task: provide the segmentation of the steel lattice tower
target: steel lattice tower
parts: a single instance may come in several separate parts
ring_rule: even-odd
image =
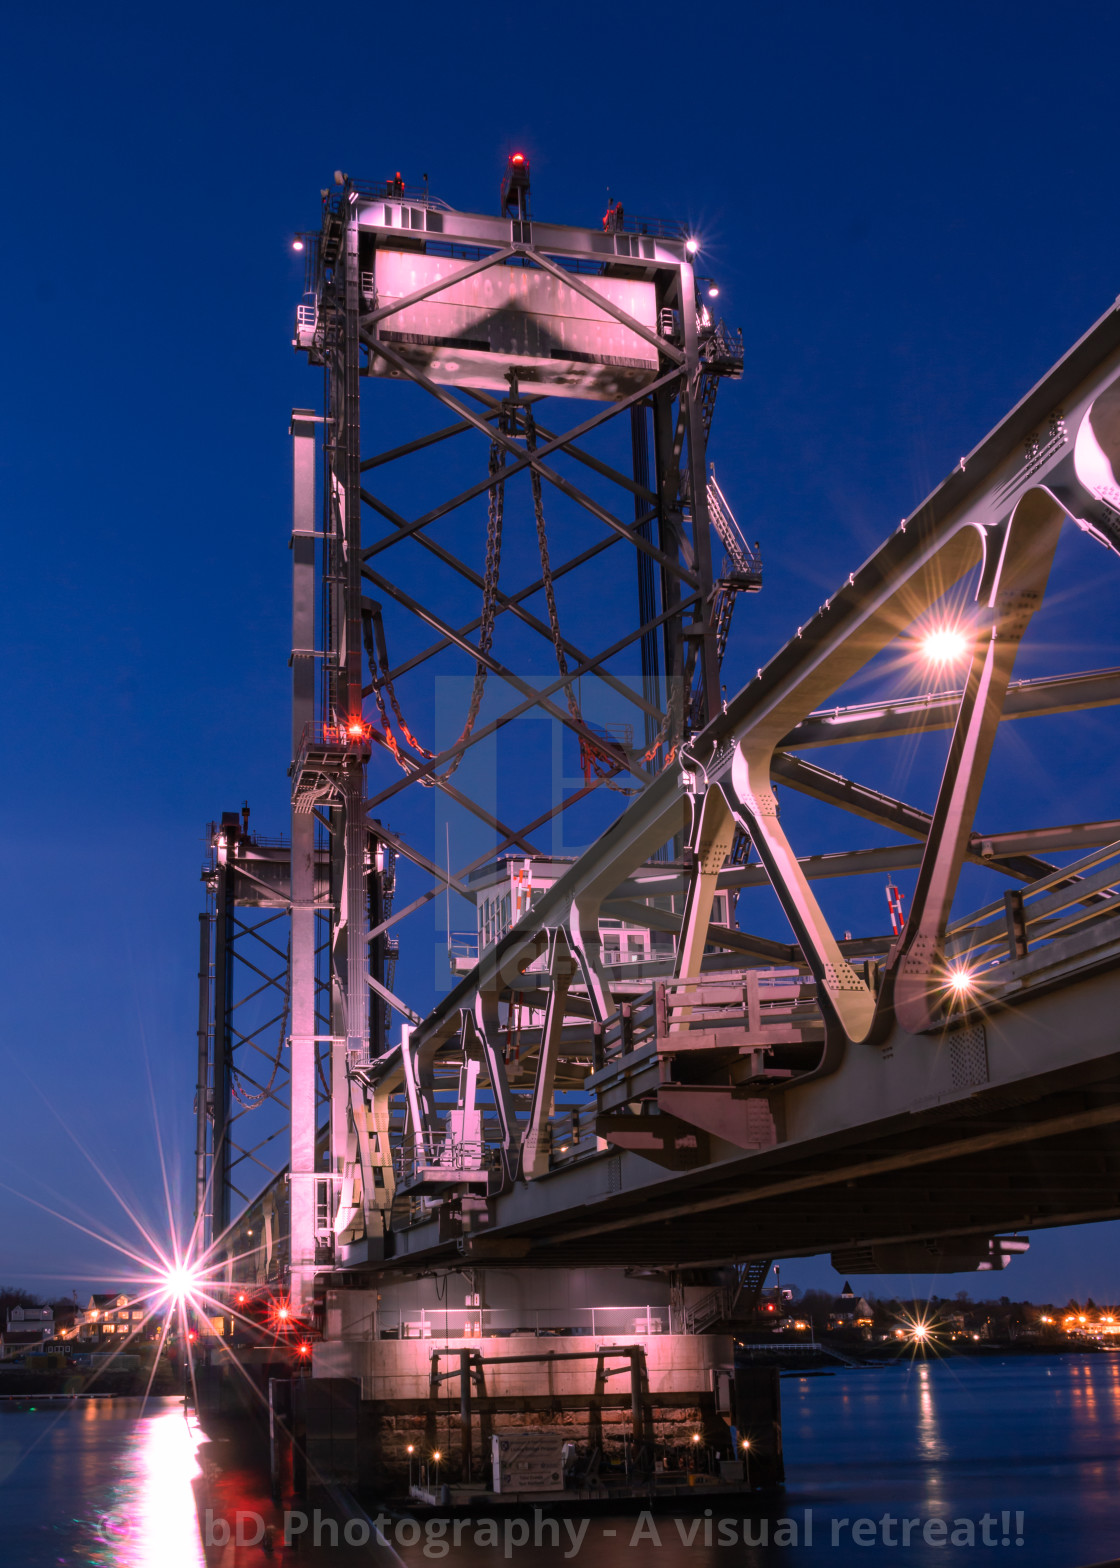
[[[325,375],[325,409],[293,414],[293,725],[290,960],[291,1280],[294,1300],[309,1303],[315,1271],[331,1262],[337,1240],[377,1257],[384,1218],[373,1201],[378,1129],[354,1071],[386,1048],[391,1011],[413,1017],[393,993],[392,877],[399,856],[415,865],[430,882],[396,919],[448,889],[470,895],[464,877],[495,853],[538,853],[533,835],[571,806],[605,788],[633,795],[719,710],[720,664],[734,595],[758,588],[761,573],[707,472],[706,441],[719,380],[742,374],[742,346],[698,299],[692,238],[680,225],[631,218],[616,204],[595,229],[541,223],[529,213],[529,165],[511,158],[497,215],[461,213],[396,179],[374,186],[339,174],[323,197],[320,231],[304,237],[308,272],[294,342]],[[466,755],[493,736],[513,755],[520,725],[543,715],[577,739],[585,787],[538,802],[529,821],[511,824],[457,769]],[[484,827],[488,850],[460,872],[441,871],[423,850],[380,825],[391,802],[422,788],[434,789]],[[472,678],[463,727],[449,746],[421,739],[426,707],[415,696],[437,668]],[[563,606],[602,586],[604,575],[631,586],[615,599],[602,647],[573,640]],[[362,435],[380,431],[377,409],[406,402],[413,433],[381,450]],[[526,636],[556,663],[554,678],[519,675]],[[597,723],[588,691],[600,692],[625,723]],[[418,457],[423,462],[422,505],[405,512]],[[432,483],[445,472],[468,481],[436,498]],[[461,622],[456,597],[465,584],[478,609]],[[317,1072],[331,1088],[325,1126],[316,1095]],[[329,1006],[315,955],[330,949]],[[718,575],[712,568],[712,529],[727,551]],[[469,559],[485,518],[483,570]],[[443,418],[436,425],[416,412],[417,394]],[[315,889],[317,857],[328,887]],[[418,624],[432,640],[415,645]]]

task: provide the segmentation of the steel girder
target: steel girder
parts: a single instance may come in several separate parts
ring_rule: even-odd
[[[974,826],[975,807],[1009,691],[1013,717],[1115,702],[1112,673],[1011,685],[1015,651],[1043,596],[1059,529],[1066,519],[1120,554],[1120,311],[1112,309],[733,700],[683,748],[679,768],[661,774],[434,1011],[370,1076],[387,1080],[415,1055],[435,1065],[469,1017],[494,1048],[502,1036],[501,1008],[545,952],[557,996],[571,984],[571,965],[598,1029],[618,1019],[598,935],[599,913],[637,887],[640,868],[673,835],[688,842],[685,865],[665,874],[687,896],[675,967],[687,1001],[667,1024],[672,1052],[690,1025],[687,985],[701,995],[715,889],[737,879],[769,882],[793,927],[795,955],[814,986],[823,1035],[816,1060],[747,1095],[767,1105],[771,1141],[742,1153],[717,1142],[712,1157],[673,1175],[633,1152],[600,1150],[548,1174],[509,1160],[482,1231],[452,1238],[432,1222],[408,1224],[394,1235],[390,1254],[402,1267],[464,1249],[479,1260],[587,1261],[610,1256],[657,1262],[764,1256],[944,1232],[977,1233],[992,1226],[1061,1224],[1120,1213],[1109,1139],[1120,1114],[1120,1071],[1111,1036],[1120,965],[1117,887],[1116,852],[1108,823],[985,834]],[[833,692],[903,635],[970,572],[976,575],[975,605],[969,616],[969,671],[962,691],[936,697],[937,722],[954,730],[936,804],[930,815],[818,770],[814,777],[835,780],[836,803],[918,837],[918,886],[898,940],[879,939],[880,972],[855,970],[808,887],[812,861],[798,855],[778,822],[774,781],[804,784],[808,775],[788,747],[821,742]],[[947,984],[952,957],[998,940],[1000,903],[948,931],[957,878],[967,856],[1028,883],[1020,928],[1042,943],[1004,959],[971,997]],[[1102,1165],[1087,1202],[1057,1170],[1082,1140]],[[660,1093],[638,1052],[618,1081],[622,1102]],[[1030,852],[1104,842],[1107,848],[1058,873]],[[742,1215],[757,1200],[759,1219],[752,1236],[699,1227],[702,1214]],[[897,1173],[931,1167],[954,1173],[942,1188],[931,1174],[923,1201],[897,1187]],[[750,835],[760,866],[725,868],[734,825]],[[882,734],[900,733],[912,714],[890,705]],[[507,1093],[509,1073],[492,1053],[495,1092]],[[875,853],[846,855],[854,873]],[[552,1070],[542,1040],[536,1075]],[[812,1194],[811,1207],[790,1208],[797,1193]],[[594,1055],[591,1083],[604,1081]]]

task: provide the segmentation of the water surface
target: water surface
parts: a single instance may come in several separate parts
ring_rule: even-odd
[[[390,1550],[343,1543],[314,1550],[308,1532],[290,1546],[255,1541],[258,1516],[282,1532],[283,1516],[272,1508],[263,1483],[220,1455],[175,1400],[102,1400],[31,1411],[0,1405],[0,1562],[7,1568],[260,1568],[267,1564],[394,1562],[417,1568],[434,1561],[461,1568],[577,1562],[585,1568],[717,1568],[850,1568],[855,1565],[1003,1562],[1025,1568],[1085,1568],[1120,1556],[1120,1355],[946,1361],[839,1371],[833,1376],[787,1377],[782,1381],[787,1487],[783,1495],[715,1510],[705,1498],[675,1514],[569,1517],[554,1531],[546,1521],[497,1518],[454,1526],[453,1522],[387,1522]],[[204,1544],[198,1521],[209,1505],[217,1524]],[[236,1543],[238,1509],[246,1545]],[[226,1541],[221,1521],[234,1525]]]

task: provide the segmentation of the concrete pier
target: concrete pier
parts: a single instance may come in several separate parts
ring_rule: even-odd
[[[563,1456],[565,1484],[587,1493],[605,1476],[726,1485],[745,1484],[744,1441],[756,1444],[754,1485],[773,1484],[781,1478],[780,1418],[776,1388],[736,1390],[733,1334],[719,1318],[710,1276],[689,1284],[660,1275],[634,1276],[619,1270],[480,1270],[460,1275],[382,1282],[377,1287],[328,1289],[324,1305],[325,1338],[314,1345],[312,1380],[352,1388],[361,1408],[368,1477],[401,1493],[422,1482],[431,1491],[437,1463],[443,1489],[489,1491],[493,1431],[551,1434]],[[334,1408],[325,1388],[305,1402],[307,1410]]]

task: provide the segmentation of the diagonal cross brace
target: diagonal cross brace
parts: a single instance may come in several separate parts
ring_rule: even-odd
[[[635,534],[633,524],[624,524],[593,499],[563,478],[534,455],[529,465],[556,487],[619,536],[628,540],[674,575],[696,588],[699,584],[696,575],[646,540]],[[382,343],[372,342],[370,348],[391,363],[402,375],[420,385],[431,395],[468,421],[484,434],[520,459],[523,453],[516,442],[492,430],[483,417],[476,414]],[[389,542],[398,543],[398,536],[393,536]]]
[[[403,297],[358,318],[363,333],[381,320],[424,300],[480,272],[502,264],[520,251],[520,247],[510,246],[477,259],[444,278],[440,278]]]
[[[471,415],[470,421],[474,428],[484,429],[491,440],[503,446],[516,460],[504,466],[497,475],[489,475],[411,522],[392,517],[399,534],[381,539],[362,549],[362,560],[369,559],[423,529],[428,525],[526,469],[534,469],[548,476],[551,472],[541,467],[541,460],[556,451],[572,449],[575,441],[665,386],[680,380],[675,370],[618,401],[561,435],[550,437],[543,445],[526,454],[516,440],[486,426],[485,419],[493,417],[493,413],[482,417]],[[362,499],[380,511],[380,503],[363,491]],[[385,357],[392,359],[396,357],[389,351]],[[426,380],[413,371],[419,380]],[[457,406],[449,399],[450,406]]]
[[[362,566],[363,575],[385,593],[447,637],[500,678],[508,682],[535,706],[540,706],[554,718],[579,735],[594,748],[602,747],[602,737],[596,735],[581,719],[577,719],[568,711],[560,708],[495,659],[459,635],[431,611],[367,566]],[[636,765],[631,765],[631,771],[639,778],[648,779],[650,774]],[[561,684],[569,685],[573,677],[569,675]]]
[[[531,699],[527,699],[478,729],[473,730],[470,736],[417,768],[408,778],[395,781],[366,802],[366,809],[371,810],[404,788],[416,778],[434,775],[435,769],[475,745],[538,704],[539,699],[547,697],[579,678],[594,667],[589,661],[570,670],[567,676],[558,676]],[[595,657],[597,662],[613,657],[649,630],[654,629],[679,612],[697,602],[698,596],[691,597],[664,611],[640,628]],[[650,710],[660,721],[661,713],[650,705]]]
[[[908,916],[902,933],[888,960],[879,1006],[884,1013],[892,1001],[897,1022],[914,1034],[934,1028],[942,1017],[947,996],[943,950],[951,903],[957,884],[1020,641],[1043,597],[1065,510],[1040,487],[1024,493],[1007,522],[990,533],[980,593],[993,620],[987,637],[977,640]]]
[[[549,1167],[549,1150],[546,1138],[546,1126],[553,1109],[555,1078],[561,1040],[567,994],[577,970],[563,927],[548,932],[548,968],[551,980],[536,1068],[531,1109],[528,1123],[522,1135],[522,1175],[529,1181],[547,1174]]]
[[[565,651],[580,661],[585,670],[590,670],[619,693],[658,718],[661,712],[635,693],[617,677],[598,668],[598,660],[591,659],[567,639],[562,637],[561,643]],[[484,589],[484,579],[479,573],[462,561],[447,547],[423,535],[418,535],[416,541],[478,588]],[[513,598],[497,590],[495,595],[498,612],[509,610],[526,625],[536,631],[552,645],[551,627],[520,605],[519,599],[528,596],[523,594]],[[407,526],[397,513],[363,490],[362,500],[373,507],[397,527]],[[431,655],[451,645],[446,637],[432,647]],[[658,514],[651,512],[637,519],[635,527],[650,521]],[[460,635],[477,628],[482,622],[477,618],[465,628],[460,628]],[[410,668],[424,662],[426,655],[422,653],[409,662]],[[649,628],[643,627],[634,636],[639,636]],[[390,679],[394,679],[397,672],[390,672]]]

